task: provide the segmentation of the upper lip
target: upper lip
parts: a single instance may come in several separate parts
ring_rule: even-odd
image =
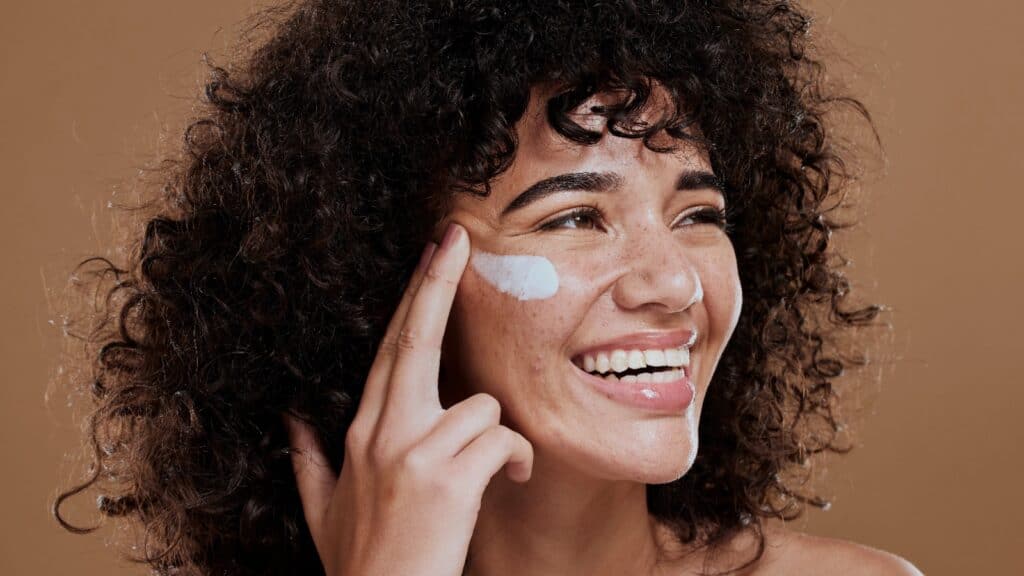
[[[691,347],[696,340],[697,330],[686,329],[682,330],[634,333],[609,340],[588,347],[575,353],[573,358],[579,358],[586,354],[594,355],[600,352],[606,352],[617,349],[628,350],[665,349],[685,347]]]

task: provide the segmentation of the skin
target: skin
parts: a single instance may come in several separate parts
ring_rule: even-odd
[[[740,315],[742,296],[733,248],[727,234],[715,225],[686,217],[699,208],[723,208],[724,198],[715,189],[677,191],[674,184],[682,170],[711,170],[706,154],[690,146],[670,155],[651,152],[640,141],[607,135],[590,148],[565,141],[548,126],[542,112],[543,90],[536,91],[517,130],[520,140],[517,157],[486,199],[459,195],[436,230],[441,246],[430,245],[389,326],[370,372],[361,404],[346,438],[346,457],[339,477],[334,475],[312,428],[286,415],[297,483],[310,531],[328,575],[362,576],[402,573],[457,575],[468,550],[470,575],[682,575],[737,566],[751,555],[755,541],[746,533],[730,540],[714,558],[680,544],[648,515],[644,485],[674,481],[689,470],[698,450],[698,421],[711,377]],[[682,415],[646,411],[611,401],[580,378],[570,362],[572,354],[626,334],[695,329],[690,365],[696,396]],[[921,574],[900,557],[855,544],[796,533],[775,522],[767,522],[765,557],[743,574]],[[559,274],[559,290],[549,298],[524,301],[502,293],[467,265],[472,250],[545,256]],[[579,171],[617,173],[622,185],[610,192],[565,191],[549,196],[501,218],[502,209],[521,191],[544,177]],[[565,221],[555,230],[539,231],[537,227],[586,204],[597,208],[600,217]],[[604,130],[604,118],[583,113],[576,120],[587,127]],[[615,96],[604,93],[581,105],[581,111]],[[659,113],[657,98],[649,114]]]
[[[473,574],[649,574],[657,564],[657,529],[646,512],[645,483],[664,483],[679,478],[690,468],[698,450],[698,422],[709,381],[740,314],[742,296],[734,252],[728,236],[716,225],[685,218],[702,207],[724,208],[725,200],[717,190],[675,191],[675,182],[683,170],[712,171],[707,157],[691,146],[671,155],[652,152],[639,140],[606,135],[591,148],[566,141],[549,127],[543,113],[542,92],[536,91],[517,129],[520,145],[510,169],[492,183],[492,195],[482,200],[464,194],[456,197],[448,217],[466,228],[474,248],[494,253],[542,255],[552,261],[560,277],[560,291],[545,300],[521,301],[500,293],[471,269],[462,277],[455,299],[442,361],[450,402],[474,392],[487,392],[501,401],[503,423],[530,439],[535,455],[533,477],[525,486],[494,479],[487,489],[471,547]],[[693,328],[699,336],[691,350],[691,372],[697,395],[684,414],[651,414],[607,399],[575,374],[570,360],[574,353],[617,337],[642,332],[662,332]],[[560,191],[502,217],[501,211],[523,190],[539,180],[569,172],[614,172],[623,179],[620,189],[607,192]],[[558,230],[538,231],[537,227],[577,207],[594,205],[602,214],[602,222],[566,221]],[[607,131],[603,117],[582,113],[573,119],[589,128]],[[581,105],[582,112],[614,96],[604,93]]]

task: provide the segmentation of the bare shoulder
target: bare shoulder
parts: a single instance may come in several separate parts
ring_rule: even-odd
[[[923,576],[922,572],[906,559],[892,553],[850,541],[808,534],[793,530],[776,523],[769,523],[765,529],[766,543],[763,575],[768,576],[776,574],[830,574],[838,576]]]

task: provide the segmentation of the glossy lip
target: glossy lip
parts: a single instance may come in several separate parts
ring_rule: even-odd
[[[691,348],[697,339],[697,331],[688,329],[665,332],[648,332],[636,333],[603,342],[576,352],[571,357],[574,365],[582,366],[582,357],[586,354],[594,355],[599,352],[606,352],[617,349],[628,350],[664,349],[684,347]]]
[[[683,367],[684,377],[676,381],[656,383],[620,382],[610,382],[599,376],[587,372],[572,363],[574,372],[602,395],[616,402],[649,411],[675,415],[685,412],[695,401],[696,393],[695,386],[690,378],[690,366]]]

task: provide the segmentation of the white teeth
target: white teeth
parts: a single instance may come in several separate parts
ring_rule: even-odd
[[[650,367],[660,367],[666,365],[666,360],[664,350],[648,350],[644,352],[645,364]]]
[[[585,355],[583,361],[583,367],[585,371],[590,372],[594,372],[596,368],[596,360],[593,356],[589,355]]]
[[[604,374],[610,371],[621,372],[630,369],[641,369],[649,367],[668,367],[677,368],[689,365],[689,348],[676,348],[675,349],[633,350],[617,350],[600,352],[596,354],[586,354],[582,356],[582,367],[585,371]]]
[[[677,366],[684,365],[684,359],[683,350],[677,349],[672,349],[670,350],[666,350],[666,363],[671,366]],[[687,356],[688,359],[688,353]]]
[[[628,369],[629,365],[627,352],[623,350],[614,350],[610,356],[611,369],[616,372],[622,372]]]
[[[677,365],[681,363],[681,359],[678,350],[666,350],[665,355],[667,364],[672,366]]]
[[[673,382],[681,379],[685,374],[683,370],[671,370],[665,371],[632,375],[626,375],[621,378],[612,373],[603,376],[604,379],[610,382],[637,383],[650,383],[655,384],[669,382]]]
[[[669,370],[671,371],[653,372],[651,382],[655,383],[670,382],[681,379],[684,375],[684,370]]]

